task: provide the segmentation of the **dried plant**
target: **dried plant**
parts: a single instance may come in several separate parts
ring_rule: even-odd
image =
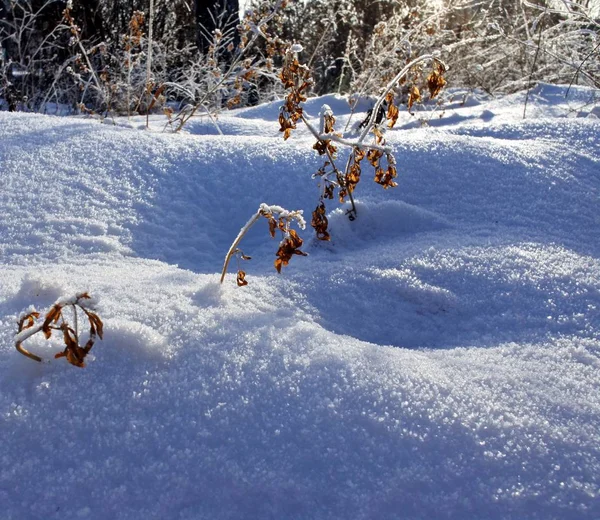
[[[249,10],[237,28],[238,38],[234,33],[235,29],[227,22],[223,28],[214,30],[207,54],[191,64],[189,70],[183,71],[183,77],[176,81],[167,83],[168,87],[189,100],[168,124],[174,132],[179,132],[199,111],[207,113],[213,119],[223,105],[232,108],[240,104],[244,90],[253,87],[257,90],[256,83],[259,77],[274,77],[273,68],[273,57],[283,52],[283,42],[268,31],[269,24],[275,20],[280,10],[286,7],[287,0],[275,0],[272,5],[266,6],[264,10]],[[263,57],[258,50],[258,44],[261,39],[267,55]]]
[[[81,80],[81,74],[85,74],[89,75],[90,79],[87,84],[87,88],[92,88],[96,93],[99,99],[99,104],[108,111],[109,107],[108,96],[106,85],[108,78],[106,71],[102,71],[99,73],[90,61],[90,56],[99,50],[103,50],[103,46],[90,49],[86,49],[81,38],[81,29],[76,23],[71,14],[71,8],[69,3],[63,12],[63,18],[62,23],[66,25],[71,35],[70,44],[76,46],[80,52],[76,55],[75,64],[79,66],[80,73],[71,73]],[[87,89],[81,88],[85,91]]]
[[[315,230],[319,240],[330,240],[326,212],[325,199],[333,199],[337,187],[340,203],[347,197],[352,205],[348,213],[350,220],[356,219],[356,208],[352,195],[361,177],[361,163],[366,157],[374,169],[374,180],[386,189],[396,186],[396,161],[384,138],[383,117],[379,118],[384,102],[388,105],[386,119],[389,129],[393,127],[398,117],[398,109],[394,102],[393,88],[409,74],[415,103],[420,100],[419,80],[430,85],[430,96],[435,98],[445,83],[443,75],[447,67],[434,55],[425,55],[409,63],[389,83],[375,105],[357,141],[346,140],[340,133],[335,132],[335,117],[329,105],[323,105],[320,114],[320,124],[317,130],[306,117],[301,104],[307,100],[307,94],[313,82],[307,65],[300,64],[298,54],[303,48],[295,43],[287,52],[280,78],[288,92],[279,115],[280,130],[283,134],[284,140],[288,139],[301,119],[316,139],[313,149],[326,158],[323,165],[313,177],[319,178],[322,188],[319,204],[312,213],[311,225]],[[270,206],[263,203],[241,230],[226,254],[220,281],[223,282],[232,256],[238,258],[237,286],[247,286],[246,273],[239,266],[240,260],[250,260],[238,246],[250,228],[262,217],[268,219],[271,238],[279,230],[283,236],[276,254],[275,267],[278,272],[296,255],[307,256],[300,248],[304,242],[290,226],[294,220],[302,230],[306,227],[301,211],[290,211],[278,206]],[[343,171],[336,165],[338,148],[340,144],[351,148],[352,152]],[[433,63],[433,68],[425,80],[422,65],[425,61]],[[366,142],[371,133],[373,138]]]
[[[239,266],[239,260],[248,260],[252,258],[245,255],[238,246],[251,227],[263,216],[268,222],[270,236],[274,239],[278,230],[282,236],[276,255],[274,266],[279,274],[283,266],[287,266],[294,255],[307,256],[301,249],[303,241],[291,226],[294,221],[300,229],[305,229],[306,225],[302,210],[290,211],[279,206],[262,203],[256,212],[242,228],[229,249],[225,258],[220,281],[223,283],[231,258],[236,256],[238,260],[237,285],[242,286],[249,284],[245,279],[246,273]]]
[[[126,101],[127,115],[131,116],[132,100],[132,76],[135,68],[139,67],[142,55],[142,39],[144,35],[143,28],[145,21],[145,14],[141,11],[135,11],[132,16],[128,25],[128,33],[122,37],[122,42],[125,54],[125,65],[127,69],[126,94]]]
[[[356,73],[352,78],[350,91],[363,94],[372,92],[390,79],[389,71],[403,65],[406,59],[441,48],[443,59],[449,66],[448,80],[456,87],[480,88],[493,95],[503,94],[529,89],[532,83],[540,81],[559,84],[573,83],[596,87],[600,86],[600,63],[598,56],[600,45],[600,22],[597,0],[524,0],[520,1],[490,0],[455,0],[444,2],[431,2],[417,0],[409,3],[399,1],[382,23],[381,30],[373,32],[354,57]]]
[[[329,105],[323,105],[320,114],[320,128],[316,129],[305,116],[301,103],[306,101],[306,92],[313,83],[308,67],[299,63],[298,54],[303,48],[299,45],[294,45],[288,51],[280,79],[288,91],[285,103],[280,109],[279,122],[284,139],[288,139],[297,122],[301,119],[316,139],[313,149],[326,158],[323,165],[313,177],[319,179],[321,190],[320,200],[312,215],[311,225],[315,230],[319,240],[331,240],[326,213],[325,199],[334,199],[334,192],[337,188],[340,204],[348,198],[351,206],[347,213],[351,221],[357,216],[353,193],[362,176],[362,161],[366,158],[374,169],[374,180],[385,189],[397,186],[395,179],[397,175],[396,160],[386,142],[384,122],[388,128],[394,128],[400,112],[395,102],[395,89],[400,85],[408,89],[408,108],[422,101],[422,91],[429,90],[430,99],[436,98],[446,83],[444,77],[447,67],[438,57],[432,54],[422,56],[408,63],[386,86],[361,126],[362,130],[357,140],[351,141],[343,138],[342,134],[335,132],[335,117]],[[338,144],[352,148],[343,170],[337,166]],[[422,67],[427,63],[432,64],[429,73]],[[387,104],[387,111],[382,108]]]
[[[93,346],[97,338],[103,339],[103,322],[95,312],[93,302],[88,293],[79,293],[73,297],[60,299],[51,307],[42,320],[40,312],[31,309],[21,315],[18,321],[18,329],[15,339],[15,347],[22,354],[35,361],[42,362],[42,358],[30,352],[23,347],[23,343],[37,333],[42,332],[47,340],[51,338],[53,330],[60,331],[66,348],[55,356],[55,358],[66,357],[67,361],[76,367],[85,367],[85,358]],[[79,319],[78,312],[82,312],[86,317],[89,323],[89,337],[84,346],[80,346],[80,336],[78,328]],[[72,326],[64,312],[67,307],[71,308]]]
[[[85,23],[79,24],[76,13],[81,11],[68,2],[63,10],[55,0],[48,0],[38,9],[34,9],[35,3],[28,0],[15,0],[11,5],[10,17],[0,19],[0,98],[7,98],[11,109],[46,111],[53,105],[57,111],[76,111],[101,118],[114,114],[146,113],[165,101],[163,86],[166,73],[167,56],[186,55],[183,49],[167,49],[163,42],[150,41],[150,23],[143,12],[135,10],[121,34],[115,32],[113,38],[102,38],[102,33],[95,35]],[[151,81],[148,83],[148,68],[151,64]],[[4,53],[9,60],[3,63]]]

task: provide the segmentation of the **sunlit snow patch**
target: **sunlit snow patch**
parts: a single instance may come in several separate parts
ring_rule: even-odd
[[[351,222],[346,213],[350,206],[348,205],[333,210],[329,216],[329,221],[332,240],[336,247],[343,246],[354,247],[363,242],[374,240],[381,241],[407,234],[441,230],[450,226],[449,222],[442,217],[432,212],[407,203],[393,200],[386,200],[379,202],[369,202],[355,201],[358,218]]]

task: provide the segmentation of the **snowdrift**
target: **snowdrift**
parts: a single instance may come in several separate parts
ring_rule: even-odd
[[[221,116],[218,127],[199,119],[182,136],[160,133],[161,120],[149,131],[87,120],[0,112],[0,505],[1,519],[402,519],[597,519],[600,515],[600,122],[583,104],[595,92],[577,88],[565,99],[565,88],[545,86],[534,91],[523,121],[523,93],[497,101],[474,96],[468,102],[449,104],[444,116],[421,128],[408,113],[388,135],[398,160],[399,187],[385,192],[365,175],[357,189],[358,219],[349,223],[342,208],[329,205],[332,243],[319,243],[304,231],[306,258],[295,257],[279,276],[273,267],[277,242],[269,238],[267,224],[258,223],[241,246],[253,259],[244,265],[250,285],[239,289],[232,273],[218,285],[224,254],[239,230],[261,202],[312,212],[318,200],[312,175],[320,165],[309,135],[301,129],[286,143],[279,137],[271,104]],[[39,365],[19,355],[12,347],[17,315],[31,304],[42,310],[59,297],[86,289],[99,299],[106,330],[104,341],[93,346],[86,369],[74,368],[60,359]],[[306,111],[315,117],[323,101],[333,106],[341,129],[351,115],[340,99],[331,97],[309,101]],[[60,347],[58,343],[32,342],[30,348],[49,360]]]

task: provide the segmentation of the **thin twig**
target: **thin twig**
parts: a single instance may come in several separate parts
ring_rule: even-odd
[[[539,53],[543,31],[542,30],[542,24],[543,18],[546,13],[546,9],[542,14],[540,18],[541,18],[540,23],[540,27],[536,52],[534,58],[530,74],[526,96],[525,98],[523,114],[523,119],[527,118],[526,117],[526,111],[529,97],[531,89],[531,85]]]
[[[567,97],[572,86],[577,77],[581,70],[584,64],[600,47],[600,42],[584,59],[579,66],[576,71],[571,80],[569,84],[569,86],[565,94],[565,98]]]

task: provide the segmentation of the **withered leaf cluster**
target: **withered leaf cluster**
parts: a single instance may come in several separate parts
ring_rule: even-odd
[[[324,241],[329,241],[331,237],[327,230],[328,226],[328,220],[326,216],[326,209],[325,204],[321,201],[312,214],[311,226],[315,229],[316,233],[318,239]]]
[[[130,51],[133,46],[140,46],[143,35],[144,37],[143,27],[145,20],[145,16],[144,12],[140,11],[134,11],[129,23],[129,34],[125,35],[123,38],[125,45],[125,50]]]
[[[65,357],[70,364],[79,367],[85,367],[85,358],[93,346],[97,338],[103,339],[103,322],[97,314],[82,304],[82,300],[89,300],[90,296],[86,292],[78,295],[73,303],[63,304],[57,303],[52,306],[45,316],[43,321],[31,335],[41,331],[46,339],[50,339],[54,330],[60,331],[66,348],[55,356],[55,358]],[[89,323],[89,337],[84,347],[80,345],[77,331],[70,325],[63,312],[66,306],[71,306],[75,314],[79,308],[86,316]],[[19,320],[17,333],[33,328],[40,317],[38,312],[33,311]],[[37,361],[43,361],[40,357],[30,353],[22,347],[23,338],[15,343],[16,348],[26,356]]]
[[[397,183],[393,180],[397,177],[397,170],[395,166],[394,157],[390,154],[386,154],[386,158],[389,166],[385,169],[380,166],[376,168],[375,176],[374,181],[381,185],[386,189],[396,187]]]
[[[397,183],[393,180],[397,177],[396,161],[392,153],[374,149],[370,149],[367,154],[367,158],[375,170],[374,182],[381,185],[386,189],[396,187]],[[385,145],[385,140],[382,133],[376,133],[376,142],[380,145]],[[387,165],[385,169],[381,162],[385,154]]]
[[[324,186],[323,193],[320,199],[328,199],[333,200],[334,196],[335,184],[330,181],[327,177],[328,172],[327,168],[332,165],[330,161],[325,161],[323,166],[321,166],[317,172],[313,174],[312,178],[321,178]]]
[[[337,147],[333,145],[330,139],[322,139],[324,140],[319,140],[313,145],[313,149],[317,151],[321,155],[329,155],[335,159],[337,152]],[[323,126],[322,130],[324,134],[329,134],[334,132],[335,118],[332,113],[328,113],[323,116]]]
[[[447,83],[444,77],[447,69],[444,63],[438,59],[434,59],[432,65],[432,69],[425,79],[424,72],[421,66],[418,66],[413,69],[406,87],[407,101],[406,101],[409,112],[414,105],[423,102],[423,92],[427,89],[429,92],[429,98],[432,99],[436,98]]]
[[[263,215],[268,219],[269,225],[269,232],[271,237],[274,238],[276,233],[276,230],[279,229],[283,231],[285,230],[285,221],[282,219],[275,219],[271,213],[267,213]]]
[[[302,117],[303,109],[299,104],[307,100],[307,91],[313,83],[308,67],[301,65],[295,56],[288,54],[280,74],[280,78],[285,88],[289,90],[284,104],[281,108],[279,117],[280,131],[284,133],[284,141],[289,138],[292,130],[296,128],[296,123]]]
[[[303,243],[303,240],[299,237],[295,231],[289,228],[290,223],[289,220],[283,218],[275,219],[272,215],[268,213],[264,215],[269,221],[269,230],[272,238],[274,238],[276,230],[278,229],[285,235],[276,254],[277,258],[274,263],[276,269],[280,274],[282,265],[288,265],[289,261],[293,255],[307,256],[307,254],[299,250]]]
[[[431,72],[427,78],[427,82],[430,94],[431,99],[435,98],[440,92],[446,84],[446,80],[444,79],[443,75],[446,71],[445,65],[441,62],[435,61]]]
[[[304,242],[290,226],[291,222],[295,217],[290,214],[277,218],[269,211],[260,210],[260,215],[267,219],[269,227],[269,234],[274,239],[278,230],[282,233],[283,237],[276,254],[276,259],[273,264],[279,274],[282,267],[288,265],[292,256],[297,255],[306,256],[308,255],[299,249]],[[237,278],[237,284],[239,287],[248,285],[246,278],[246,272],[238,267]],[[232,254],[237,255],[238,259],[245,260],[251,260],[251,256],[247,256],[239,249],[235,249]]]
[[[357,185],[360,181],[361,173],[361,167],[360,162],[367,156],[365,151],[355,147],[352,154],[350,163],[344,178],[344,184],[339,193],[339,197],[340,203],[344,203],[345,197],[353,193]]]
[[[299,248],[303,245],[303,241],[294,230],[290,229],[287,235],[283,240],[276,254],[277,258],[274,263],[276,269],[280,274],[282,266],[287,266],[293,255],[307,256],[307,253],[302,252]]]
[[[324,155],[329,154],[335,157],[337,151],[337,147],[331,143],[331,140],[327,139],[325,140],[319,140],[313,145],[313,149],[317,151],[320,155]]]

